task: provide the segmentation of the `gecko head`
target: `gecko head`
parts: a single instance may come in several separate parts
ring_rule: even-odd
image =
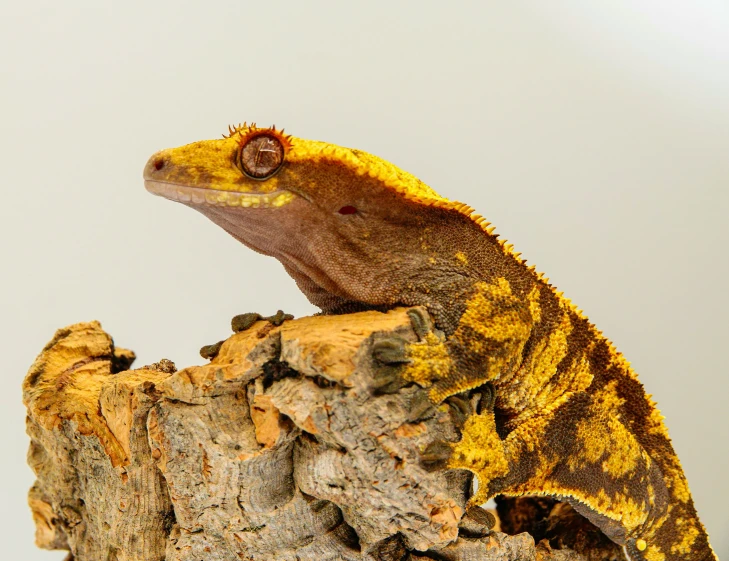
[[[252,249],[277,258],[312,302],[326,311],[332,311],[352,302],[369,306],[424,303],[414,294],[433,290],[434,273],[423,276],[424,269],[432,269],[446,257],[439,246],[447,236],[451,254],[459,236],[453,229],[460,219],[445,219],[444,213],[459,215],[464,224],[473,222],[456,210],[454,204],[441,197],[414,176],[381,159],[366,153],[321,142],[295,138],[275,129],[244,125],[232,129],[222,139],[199,142],[158,152],[149,159],[144,171],[145,185],[148,191],[195,208]],[[463,275],[463,251],[453,265],[437,267],[436,276]],[[463,236],[462,242],[467,245],[469,236]]]

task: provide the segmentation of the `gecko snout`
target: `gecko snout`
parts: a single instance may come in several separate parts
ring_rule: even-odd
[[[168,164],[168,158],[165,156],[163,150],[152,155],[146,163],[143,174],[144,179],[155,179],[159,178],[160,174]]]

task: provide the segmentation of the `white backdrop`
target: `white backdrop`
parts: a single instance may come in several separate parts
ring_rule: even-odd
[[[582,2],[394,2],[135,2],[16,2],[4,7],[0,25],[1,106],[0,236],[3,381],[0,436],[3,446],[0,511],[5,558],[32,560],[62,559],[63,553],[36,551],[25,495],[34,478],[24,462],[27,445],[19,387],[29,364],[57,327],[98,318],[119,344],[136,350],[143,365],[167,356],[181,366],[202,362],[195,349],[227,336],[230,316],[247,311],[273,312],[280,307],[299,316],[315,312],[277,263],[250,252],[196,212],[146,194],[141,181],[142,166],[154,150],[220,135],[229,123],[246,120],[286,127],[289,133],[371,151],[417,175],[447,197],[468,202],[573,299],[627,356],[663,410],[701,515],[719,555],[729,559],[729,421],[727,364],[729,301],[727,294],[729,225],[729,4],[724,0]]]

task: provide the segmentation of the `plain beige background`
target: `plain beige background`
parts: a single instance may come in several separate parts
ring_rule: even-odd
[[[445,196],[470,203],[588,314],[630,359],[664,413],[700,512],[719,555],[729,560],[729,428],[727,363],[729,300],[727,294],[729,225],[729,5],[726,0],[550,2],[207,2],[17,2],[5,5],[0,23],[2,122],[0,144],[3,379],[0,437],[2,445],[0,518],[6,559],[62,560],[62,552],[37,552],[25,495],[34,478],[25,464],[26,439],[19,386],[28,366],[55,329],[74,322],[99,319],[120,345],[136,349],[140,366],[167,356],[181,366],[202,362],[195,349],[227,336],[230,316],[247,311],[273,312],[279,307],[300,316],[314,312],[277,262],[253,254],[194,211],[146,194],[141,181],[142,166],[154,150],[220,135],[229,123],[246,120],[286,127],[292,134],[355,147],[383,156],[422,178]]]

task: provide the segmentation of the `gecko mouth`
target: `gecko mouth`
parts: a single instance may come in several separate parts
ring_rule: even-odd
[[[162,181],[146,179],[144,183],[146,190],[153,194],[173,201],[196,206],[204,205],[205,206],[243,208],[279,208],[292,201],[295,197],[294,193],[287,190],[283,190],[259,194],[217,190],[208,188],[193,187]]]

